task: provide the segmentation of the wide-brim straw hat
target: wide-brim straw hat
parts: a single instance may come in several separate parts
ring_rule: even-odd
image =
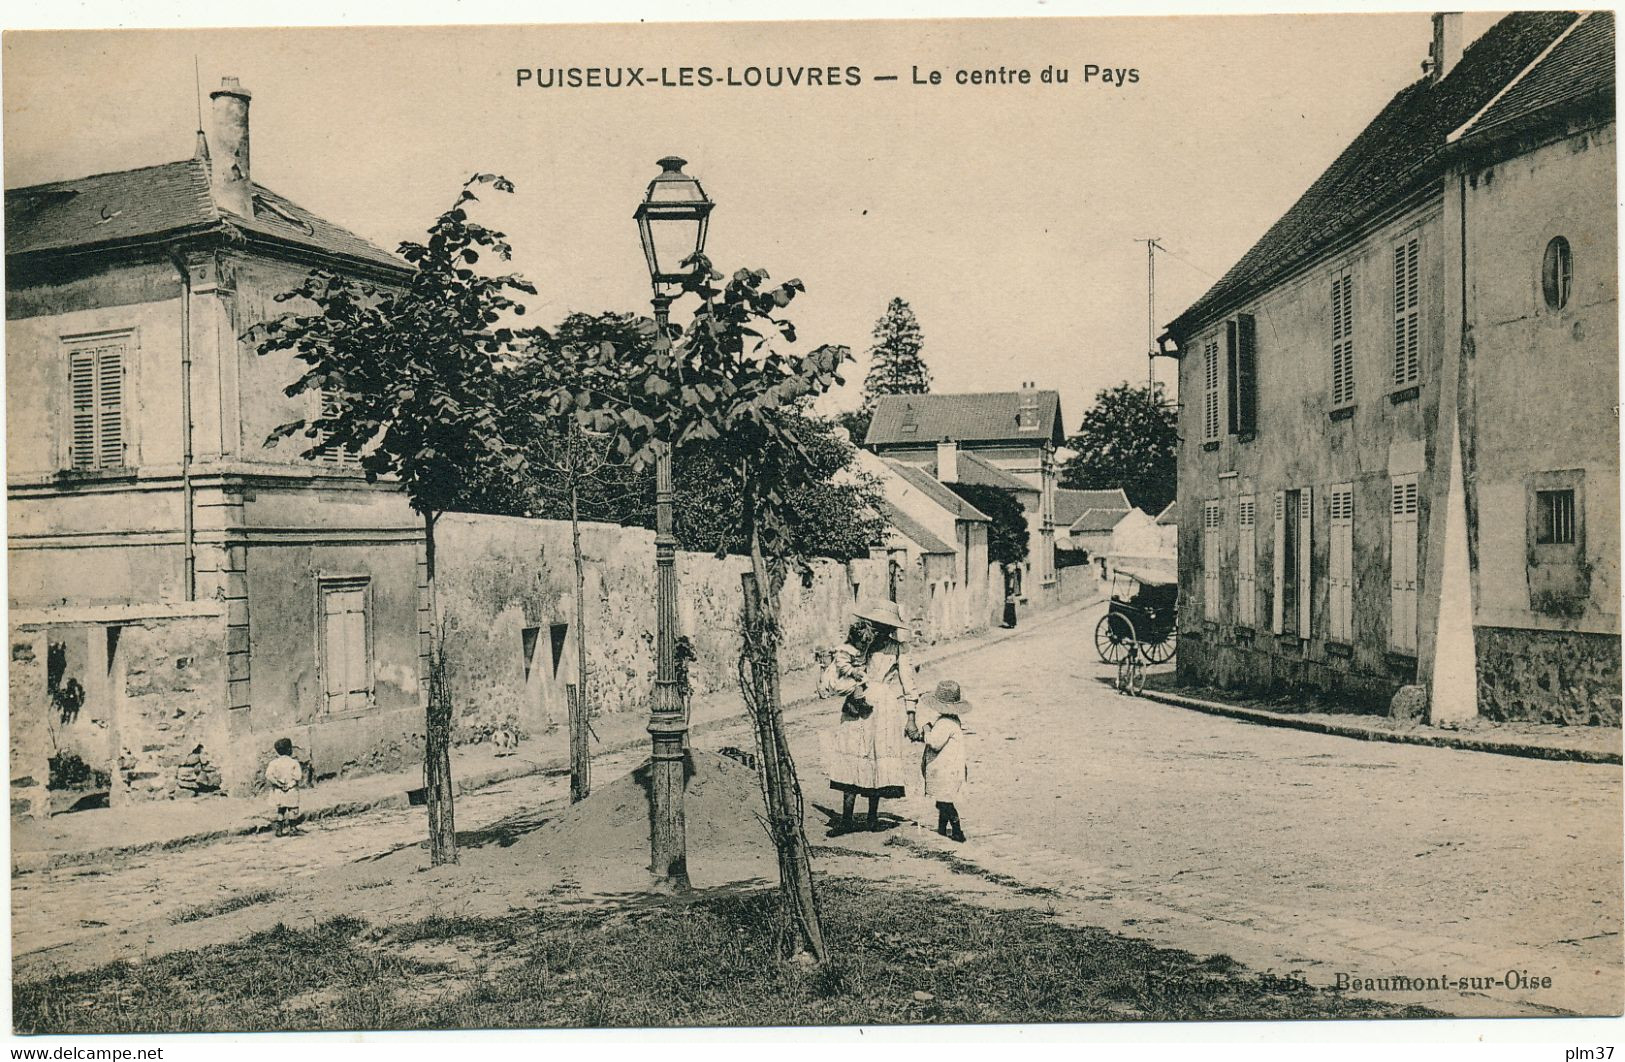
[[[853,611],[853,617],[884,625],[905,632],[907,626],[896,602],[888,600],[858,604]]]
[[[960,683],[950,680],[940,681],[934,690],[921,699],[923,704],[944,715],[961,716],[972,711],[972,704],[963,698]]]

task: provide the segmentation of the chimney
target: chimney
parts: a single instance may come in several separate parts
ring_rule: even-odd
[[[1432,15],[1432,42],[1426,67],[1429,73],[1431,82],[1436,84],[1448,75],[1460,61],[1464,50],[1463,31],[1463,15],[1459,12],[1441,12]]]
[[[944,483],[954,483],[958,482],[957,467],[957,445],[955,441],[945,438],[937,443],[937,457],[936,468],[938,481]]]
[[[212,104],[212,148],[210,158],[211,189],[217,206],[223,210],[245,217],[253,217],[252,192],[250,172],[249,107],[252,93],[240,86],[237,77],[223,77],[220,88],[210,93]]]

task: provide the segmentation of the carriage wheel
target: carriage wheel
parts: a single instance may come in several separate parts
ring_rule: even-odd
[[[1171,627],[1162,641],[1141,644],[1142,653],[1148,662],[1154,664],[1165,663],[1175,655],[1177,648],[1177,631]]]
[[[1117,613],[1109,613],[1101,618],[1095,633],[1095,642],[1097,650],[1103,662],[1110,664],[1120,663],[1128,654],[1128,646],[1135,641],[1136,637],[1132,623],[1127,617]]]

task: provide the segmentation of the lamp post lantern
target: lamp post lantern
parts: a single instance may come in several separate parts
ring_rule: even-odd
[[[672,458],[670,442],[662,440],[656,448],[656,674],[649,725],[652,746],[651,779],[651,870],[655,889],[679,893],[688,889],[684,812],[685,742],[688,727],[678,686],[676,666],[677,630]],[[697,179],[681,172],[686,160],[670,155],[659,160],[662,171],[651,182],[635,214],[653,291],[652,300],[658,343],[669,343],[669,313],[671,304],[692,270],[691,258],[703,251],[712,204]]]

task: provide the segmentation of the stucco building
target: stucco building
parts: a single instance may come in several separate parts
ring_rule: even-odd
[[[880,456],[925,468],[939,481],[984,483],[1011,492],[1021,502],[1028,522],[1029,555],[1019,574],[1021,596],[1040,605],[1054,604],[1059,595],[1055,560],[1055,493],[1057,486],[1056,449],[1065,444],[1058,393],[1029,384],[1014,392],[881,396],[876,402],[864,446]]]
[[[290,307],[274,300],[317,266],[389,286],[410,275],[403,262],[252,180],[248,91],[229,78],[212,94],[211,128],[192,157],[166,164],[12,189],[5,193],[9,547],[14,791],[26,794],[45,784],[44,765],[29,759],[43,727],[57,747],[110,776],[113,801],[173,793],[177,779],[237,789],[251,784],[275,737],[289,736],[309,752],[318,775],[373,758],[400,759],[422,722],[422,529],[398,491],[365,482],[352,457],[336,453],[316,463],[299,457],[309,438],[265,444],[275,425],[312,414],[311,404],[283,393],[298,371],[290,354],[260,357],[248,329]]]
[[[1184,678],[1223,685],[1318,686],[1381,706],[1403,685],[1421,686],[1434,722],[1485,717],[1620,722],[1616,232],[1613,15],[1534,12],[1506,16],[1464,50],[1460,15],[1437,15],[1424,78],[1403,89],[1239,263],[1168,327],[1163,349],[1180,357],[1180,671]]]

